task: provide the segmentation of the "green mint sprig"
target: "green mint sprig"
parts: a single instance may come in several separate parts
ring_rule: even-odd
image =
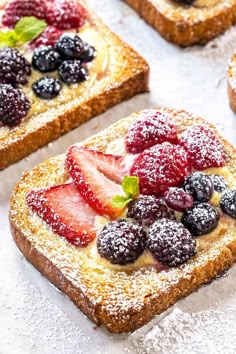
[[[4,31],[0,31],[0,47],[14,47],[22,44],[31,41],[39,36],[44,30],[47,26],[47,24],[44,20],[40,20],[35,17],[31,16],[29,17],[24,17],[19,20],[15,26],[13,30],[9,30],[5,32]]]
[[[117,195],[112,198],[111,204],[113,208],[117,208],[122,209],[136,197],[140,194],[139,187],[139,178],[135,176],[125,176],[123,179],[122,184],[122,188],[125,193],[125,195]]]

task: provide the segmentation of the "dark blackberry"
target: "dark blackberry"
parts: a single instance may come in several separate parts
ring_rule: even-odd
[[[193,234],[191,235],[197,236],[209,233],[211,231],[217,227],[219,219],[219,214],[210,204],[206,203],[195,203],[193,207],[185,211],[182,217],[182,222],[185,227]]]
[[[210,176],[210,177],[213,183],[214,189],[215,191],[219,192],[223,192],[227,187],[227,183],[223,176],[213,174],[211,175]]]
[[[186,192],[192,195],[195,200],[198,201],[202,202],[206,202],[210,199],[212,195],[214,190],[213,185],[213,183],[210,177],[202,172],[193,172],[190,176],[186,178],[183,184],[183,187]]]
[[[41,46],[35,50],[33,55],[32,62],[33,67],[37,70],[44,73],[47,72],[51,72],[58,69],[62,61],[60,55],[53,47],[49,46]]]
[[[152,224],[149,230],[147,245],[153,256],[160,262],[168,266],[176,266],[182,264],[188,260],[196,254],[196,242],[189,231],[180,223],[166,219],[161,219]]]
[[[13,88],[11,85],[5,84],[0,84],[0,122],[4,125],[13,126],[17,125],[21,121],[23,117],[25,117],[30,109],[31,105],[29,100],[25,94],[17,88]]]
[[[69,85],[82,82],[86,80],[88,76],[88,72],[87,69],[80,61],[76,60],[67,60],[62,63],[59,68],[58,71],[60,79],[68,85]]]
[[[81,54],[84,50],[84,43],[81,38],[77,35],[70,33],[65,33],[60,37],[56,43],[56,48],[57,50],[60,54],[63,59],[80,59]]]
[[[227,214],[233,218],[236,218],[236,189],[232,190],[227,190],[222,194],[220,202],[220,206],[223,212]]]
[[[0,50],[0,83],[5,84],[10,84],[14,86],[27,84],[28,80],[27,76],[31,74],[31,66],[30,64],[19,51],[19,49],[6,47]]]
[[[143,225],[150,225],[155,221],[158,219],[163,218],[174,219],[175,217],[173,212],[168,209],[164,201],[154,196],[143,195],[136,199],[131,202],[128,206],[128,211],[127,215],[129,218],[133,218],[137,220],[142,221]]]
[[[173,0],[176,2],[180,4],[187,5],[192,5],[195,0]]]
[[[52,77],[44,77],[36,81],[32,86],[32,88],[35,94],[39,97],[43,99],[51,99],[59,95],[60,92],[62,88],[62,86],[59,80]]]
[[[177,211],[184,211],[184,210],[193,206],[194,201],[192,196],[184,191],[183,189],[179,188],[171,187],[165,194],[165,201],[168,207],[169,207]]]
[[[92,61],[95,57],[96,55],[96,51],[94,47],[89,45],[88,43],[84,43],[84,48],[80,56],[80,60],[83,62],[88,62]]]
[[[127,221],[124,219],[118,219],[118,220],[110,222],[106,224],[98,236],[97,245],[98,251],[101,256],[109,261],[113,264],[125,265],[133,262],[141,255],[144,250],[146,246],[146,236],[141,226]]]

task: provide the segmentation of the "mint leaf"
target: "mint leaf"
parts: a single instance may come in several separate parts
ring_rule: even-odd
[[[111,202],[112,208],[123,209],[128,203],[132,201],[132,199],[130,198],[127,199],[127,197],[119,195],[117,195],[113,197]]]
[[[2,32],[0,30],[0,48],[8,46],[9,47],[13,47],[15,45],[16,41],[15,34],[14,30],[10,30],[12,31]]]
[[[122,187],[127,196],[128,196],[133,199],[140,193],[139,190],[139,178],[135,176],[125,176],[122,182]]]
[[[47,26],[46,22],[44,20],[40,20],[35,17],[31,16],[33,17],[24,17],[19,20],[16,25],[14,29],[16,37],[16,41],[19,43],[25,43],[34,39],[40,35],[44,30]]]

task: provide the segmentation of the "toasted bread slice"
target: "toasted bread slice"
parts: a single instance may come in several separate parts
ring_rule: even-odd
[[[36,97],[33,93],[31,86],[42,74],[40,74],[34,70],[27,85],[22,87],[26,94],[30,99],[32,104],[31,109],[27,117],[17,126],[13,128],[9,128],[6,126],[0,126],[0,169],[3,169],[9,165],[24,157],[63,134],[71,130],[114,105],[139,93],[148,91],[148,85],[149,67],[145,60],[106,27],[98,17],[87,7],[86,2],[81,2],[87,8],[89,15],[87,23],[79,30],[79,34],[83,39],[96,48],[97,54],[96,58],[89,64],[89,76],[86,81],[78,85],[64,86],[59,96],[51,100],[43,100]],[[32,53],[27,52],[26,55],[31,61]]]
[[[197,255],[183,265],[166,270],[158,271],[155,265],[138,263],[133,269],[125,266],[114,266],[98,257],[93,253],[89,247],[81,249],[72,245],[57,235],[39,218],[31,213],[26,203],[26,195],[30,190],[64,183],[69,179],[65,166],[65,154],[50,159],[38,165],[31,171],[25,173],[14,189],[10,202],[10,222],[12,234],[17,245],[26,258],[44,275],[73,301],[75,305],[97,325],[104,325],[109,331],[117,333],[133,331],[146,323],[156,315],[164,311],[178,300],[188,295],[232,265],[236,258],[236,220],[225,215],[221,216],[218,227],[210,233],[197,238]],[[197,124],[206,124],[211,127],[224,146],[227,160],[227,165],[223,168],[217,168],[208,172],[222,174],[225,178],[230,180],[231,186],[236,184],[236,150],[225,140],[219,135],[213,126],[202,119],[186,112],[172,109],[160,109],[169,114],[175,121],[179,133],[189,126]],[[120,142],[125,135],[129,126],[140,115],[136,113],[120,121],[93,137],[85,141],[82,145],[103,152],[115,152],[114,147],[115,142]],[[118,152],[122,150],[118,143]]]
[[[197,0],[193,1],[192,5],[187,6],[178,3],[173,0],[125,0],[125,2],[135,9],[145,21],[155,28],[163,37],[169,41],[184,47],[200,43],[202,44],[207,42],[225,31],[236,22],[236,0],[213,0],[209,1],[205,0]]]
[[[229,102],[232,109],[236,114],[236,54],[234,54],[231,58],[229,63],[228,70],[228,92]]]

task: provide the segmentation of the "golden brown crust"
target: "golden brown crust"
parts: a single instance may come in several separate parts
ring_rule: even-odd
[[[25,194],[33,188],[45,187],[65,182],[68,177],[64,167],[65,155],[60,155],[44,162],[35,167],[32,171],[25,173],[14,189],[10,202],[10,223],[13,236],[18,247],[30,262],[56,286],[64,292],[75,304],[82,311],[97,325],[103,325],[110,331],[116,333],[133,331],[151,320],[154,315],[159,314],[175,303],[179,299],[186,296],[221,273],[236,261],[236,220],[225,217],[215,232],[199,237],[198,254],[191,260],[179,267],[157,273],[155,267],[144,267],[132,273],[116,272],[94,264],[92,260],[77,247],[72,246],[66,241],[52,232],[41,220],[33,218],[25,202]],[[137,113],[118,122],[99,134],[85,141],[82,145],[105,152],[109,142],[124,136],[129,126],[136,119]],[[163,109],[175,119],[179,133],[190,125],[202,123],[202,119],[186,112],[169,109]],[[232,174],[236,175],[236,150],[225,140],[219,136],[224,145],[227,158],[227,167]]]
[[[229,63],[228,70],[228,92],[229,102],[232,109],[236,114],[236,54],[234,54],[231,58]]]
[[[145,20],[148,23],[156,29],[163,37],[169,41],[184,47],[199,43],[203,44],[214,38],[228,29],[236,22],[236,0],[219,0],[219,3],[214,6],[205,8],[185,7],[177,4],[171,0],[125,0],[125,2],[134,8]]]
[[[93,93],[89,91],[85,96],[83,100],[78,103],[74,100],[65,104],[60,105],[56,110],[46,112],[34,117],[29,121],[14,129],[9,129],[7,136],[0,137],[0,170],[21,159],[39,148],[61,136],[63,134],[73,129],[95,116],[102,113],[110,107],[139,93],[148,92],[149,67],[145,60],[137,53],[104,25],[100,19],[89,9],[90,17],[90,24],[95,27],[101,36],[106,39],[108,47],[111,48],[111,54],[118,56],[117,63],[122,59],[122,73],[115,78],[110,76],[108,81]],[[113,50],[114,46],[117,50]]]

